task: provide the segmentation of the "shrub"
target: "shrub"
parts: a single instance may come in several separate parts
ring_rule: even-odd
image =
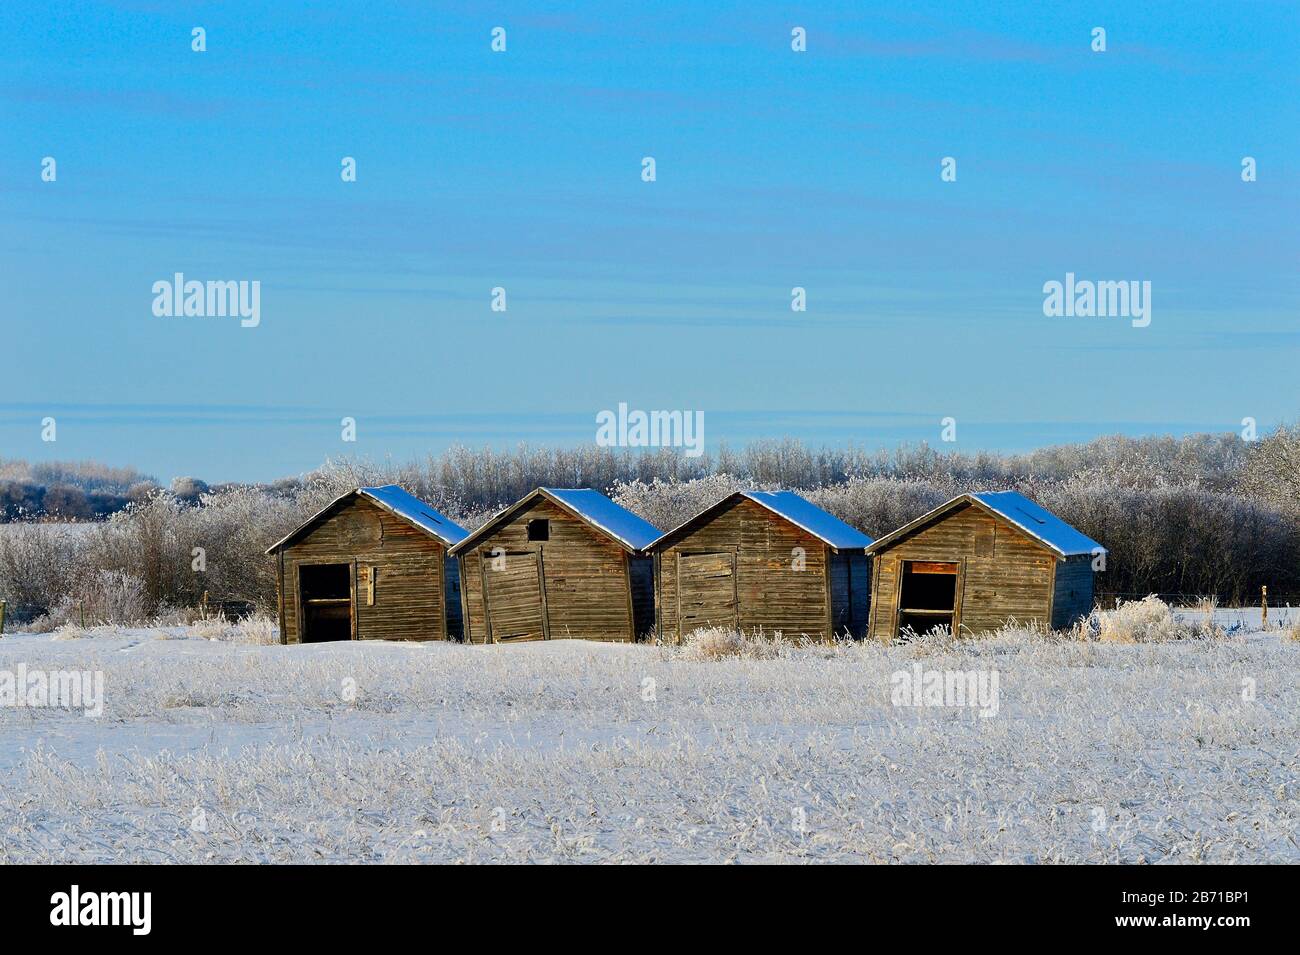
[[[1221,636],[1222,632],[1210,622],[1199,625],[1180,622],[1168,604],[1153,595],[1138,601],[1120,601],[1114,610],[1096,611],[1086,620],[1077,625],[1075,632],[1079,638],[1118,643],[1151,643],[1202,637]]]
[[[211,616],[196,620],[188,625],[186,636],[231,643],[253,645],[274,645],[280,642],[277,622],[265,614],[254,614],[236,621],[230,621],[220,616]]]
[[[712,661],[730,658],[749,659],[770,659],[785,656],[798,645],[786,639],[778,632],[769,636],[761,632],[747,634],[738,630],[716,627],[698,629],[687,636],[680,651],[680,657],[687,660]]]
[[[129,574],[115,570],[102,570],[77,579],[74,588],[62,596],[48,614],[33,624],[32,629],[43,631],[70,626],[81,628],[108,625],[118,626],[142,624],[147,620],[148,601],[143,582]]]

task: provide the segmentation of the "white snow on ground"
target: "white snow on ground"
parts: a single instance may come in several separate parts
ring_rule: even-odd
[[[1026,636],[890,647],[873,644],[793,649],[774,659],[693,660],[671,649],[564,641],[505,647],[381,643],[251,647],[196,638],[184,629],[105,629],[84,640],[9,634],[0,639],[0,668],[97,669],[105,672],[105,712],[99,720],[61,710],[0,707],[0,862],[523,862],[770,861],[937,862],[1300,862],[1300,645],[1276,631],[1146,645],[1053,642]],[[896,707],[890,703],[890,675],[917,662],[934,669],[998,671],[998,715],[982,720],[968,709]],[[1254,680],[1254,701],[1241,699],[1245,679]],[[343,698],[347,679],[358,687],[354,702]]]
[[[1241,608],[1216,608],[1213,615],[1215,625],[1230,631],[1235,634],[1261,630],[1263,611],[1260,606]],[[1288,606],[1268,608],[1268,627],[1295,626],[1300,623],[1300,608]],[[1207,617],[1203,610],[1180,608],[1174,611],[1175,617],[1182,622],[1193,624],[1202,624]]]

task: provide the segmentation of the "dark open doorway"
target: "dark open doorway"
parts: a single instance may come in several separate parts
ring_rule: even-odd
[[[953,628],[956,603],[959,564],[954,562],[906,561],[903,566],[898,617],[898,634],[902,635],[906,629],[919,635],[940,627]]]
[[[347,640],[352,638],[352,596],[350,564],[320,564],[299,566],[300,594],[302,603],[303,631],[300,641],[307,643]]]

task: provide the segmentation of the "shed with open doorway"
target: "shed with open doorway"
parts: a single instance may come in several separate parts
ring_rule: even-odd
[[[1019,492],[1001,491],[961,495],[875,541],[867,550],[874,558],[870,636],[887,641],[909,632],[920,634],[942,626],[957,634],[974,635],[994,630],[1010,622],[1064,629],[1092,610],[1094,569],[1106,552],[1102,546]]]
[[[657,528],[593,489],[538,488],[467,536],[450,552],[460,561],[464,592],[467,639],[474,643],[503,643],[550,639],[577,639],[635,641],[653,626],[652,566],[643,549],[661,533]]]
[[[266,551],[276,558],[281,642],[286,644],[356,639],[416,640],[460,640],[463,632],[458,564],[447,552],[467,535],[464,529],[397,485],[359,488],[342,495]]]
[[[860,637],[866,632],[870,599],[869,561],[865,552],[871,538],[791,491],[742,491],[731,494],[658,539],[650,548],[656,564],[656,613],[658,633],[676,641],[705,626],[826,639],[830,635]]]

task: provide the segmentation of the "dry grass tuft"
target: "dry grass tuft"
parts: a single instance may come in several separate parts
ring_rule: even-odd
[[[719,627],[700,628],[687,637],[680,651],[680,657],[687,660],[710,661],[729,659],[763,660],[785,657],[800,644],[785,639],[779,631],[769,636],[761,632],[747,634],[742,631]]]
[[[894,642],[903,643],[909,646],[915,655],[943,654],[952,649],[959,638],[952,631],[950,627],[941,625],[933,627],[923,633],[918,633],[910,628],[905,628],[903,632]]]
[[[1113,610],[1097,610],[1074,628],[1073,634],[1076,638],[1109,643],[1156,643],[1199,638],[1219,638],[1225,634],[1213,621],[1212,607],[1207,613],[1205,620],[1199,626],[1179,621],[1170,605],[1152,594],[1138,601],[1120,601]],[[1204,601],[1201,609],[1210,602]]]
[[[186,629],[184,636],[237,644],[270,646],[280,643],[277,622],[268,616],[261,614],[255,614],[235,621],[231,621],[221,616],[201,618],[191,623]]]
[[[277,621],[269,616],[256,614],[239,620],[232,628],[234,638],[233,642],[255,645],[276,645],[280,643],[280,635]]]

